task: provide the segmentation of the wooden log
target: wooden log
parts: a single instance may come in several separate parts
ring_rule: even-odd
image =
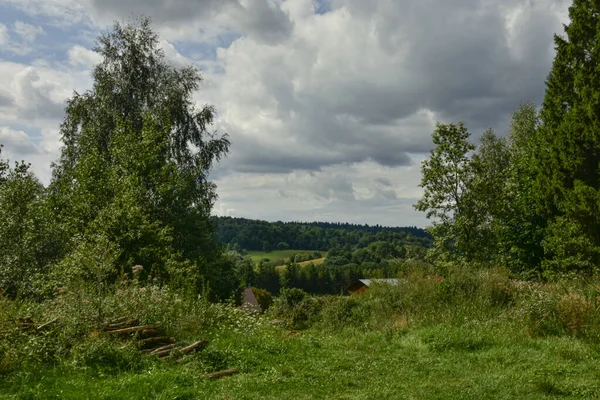
[[[199,347],[208,343],[208,341],[204,339],[202,339],[188,346],[181,349],[181,353],[186,354],[192,351],[193,351]]]
[[[170,348],[158,352],[154,352],[150,354],[157,356],[159,358],[163,358],[167,356],[177,348]]]
[[[195,350],[201,346],[207,344],[208,342],[209,341],[203,339],[203,340],[198,341],[186,347],[178,349],[174,348],[172,348],[151,354],[158,356],[159,358],[163,358],[171,354],[172,351],[178,350],[178,352],[182,354],[186,354],[191,352]]]
[[[170,350],[174,349],[177,345],[174,343],[172,344],[171,344],[153,349],[150,353],[151,355],[155,355],[162,352],[166,350]]]
[[[213,373],[205,374],[201,375],[201,377],[209,379],[217,379],[222,377],[227,376],[233,375],[239,373],[238,369],[234,368],[230,368],[232,369],[229,369]]]
[[[53,320],[49,321],[38,326],[36,329],[39,331],[43,330],[49,327],[54,324],[58,321],[58,318],[54,318]]]
[[[109,324],[105,325],[103,328],[104,331],[109,331],[127,328],[127,327],[131,327],[137,325],[140,321],[136,319],[130,319],[132,320],[128,320],[117,323]]]
[[[160,334],[158,330],[156,329],[145,329],[137,333],[137,334],[140,339],[142,339],[159,336]]]
[[[161,336],[159,337],[152,337],[140,340],[137,344],[139,348],[145,349],[146,348],[151,347],[158,344],[169,343],[175,343],[175,338],[171,337]]]
[[[163,325],[162,324],[161,322],[156,322],[158,323],[153,324],[137,326],[120,329],[108,331],[106,331],[106,333],[113,334],[126,334],[146,331],[149,330],[153,330]]]

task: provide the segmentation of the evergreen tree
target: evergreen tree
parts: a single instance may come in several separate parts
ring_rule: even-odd
[[[541,200],[541,213],[548,221],[548,229],[543,243],[545,254],[544,268],[550,271],[563,272],[578,270],[589,271],[600,263],[600,71],[600,2],[588,0],[575,0],[569,11],[570,23],[565,26],[566,37],[555,36],[556,56],[546,83],[547,88],[541,113],[542,126],[540,132],[541,147],[545,150],[540,152],[538,161],[542,167],[537,175],[534,189]]]

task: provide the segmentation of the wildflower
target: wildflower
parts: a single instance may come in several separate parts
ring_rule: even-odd
[[[144,269],[145,268],[141,265],[135,265],[132,269],[133,274],[136,274]]]

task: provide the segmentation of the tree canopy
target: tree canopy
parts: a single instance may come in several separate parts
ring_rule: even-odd
[[[438,126],[432,137],[436,146],[430,159],[424,163],[422,184],[426,193],[416,207],[437,218],[432,231],[437,240],[450,238],[455,247],[447,252],[468,260],[485,259],[484,254],[497,254],[496,262],[504,263],[524,276],[543,276],[547,278],[576,272],[593,273],[600,264],[600,95],[600,77],[598,66],[600,54],[600,2],[586,0],[575,0],[569,10],[570,23],[565,26],[566,37],[555,35],[556,57],[546,83],[546,91],[540,114],[533,103],[524,104],[514,113],[507,142],[485,134],[472,157],[466,155],[468,134],[452,125]],[[465,227],[485,235],[474,241],[473,233],[467,236]],[[465,252],[460,244],[463,235],[466,239],[461,242],[470,245],[470,252]],[[464,204],[469,204],[470,209],[466,212]]]

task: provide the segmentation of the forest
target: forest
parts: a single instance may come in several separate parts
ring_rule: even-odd
[[[197,106],[192,97],[202,86],[201,72],[194,66],[175,66],[167,60],[149,17],[115,25],[99,36],[94,49],[100,60],[92,70],[92,88],[68,98],[60,131],[62,147],[48,184],[41,184],[28,163],[0,159],[0,398],[403,398],[594,398],[600,396],[597,346],[600,342],[600,95],[600,4],[587,0],[573,0],[564,36],[555,36],[556,55],[546,82],[544,102],[515,104],[508,132],[472,135],[464,122],[435,124],[430,155],[422,164],[421,197],[413,206],[431,221],[427,228],[373,226],[326,222],[271,222],[212,215],[218,189],[209,174],[228,153],[233,138],[211,131],[216,115],[215,105]],[[348,295],[348,286],[362,278],[394,278],[393,283],[376,282],[362,295]],[[258,307],[249,311],[241,297],[251,291]],[[286,250],[299,251],[283,261],[268,254]],[[255,262],[248,252],[262,252]]]
[[[219,243],[233,245],[249,251],[268,251],[277,249],[314,250],[326,251],[334,247],[357,246],[364,247],[374,241],[380,241],[421,243],[426,248],[431,238],[425,230],[415,227],[387,227],[340,223],[312,222],[307,223],[295,222],[271,222],[241,218],[223,217],[213,217],[217,227],[216,239]]]

